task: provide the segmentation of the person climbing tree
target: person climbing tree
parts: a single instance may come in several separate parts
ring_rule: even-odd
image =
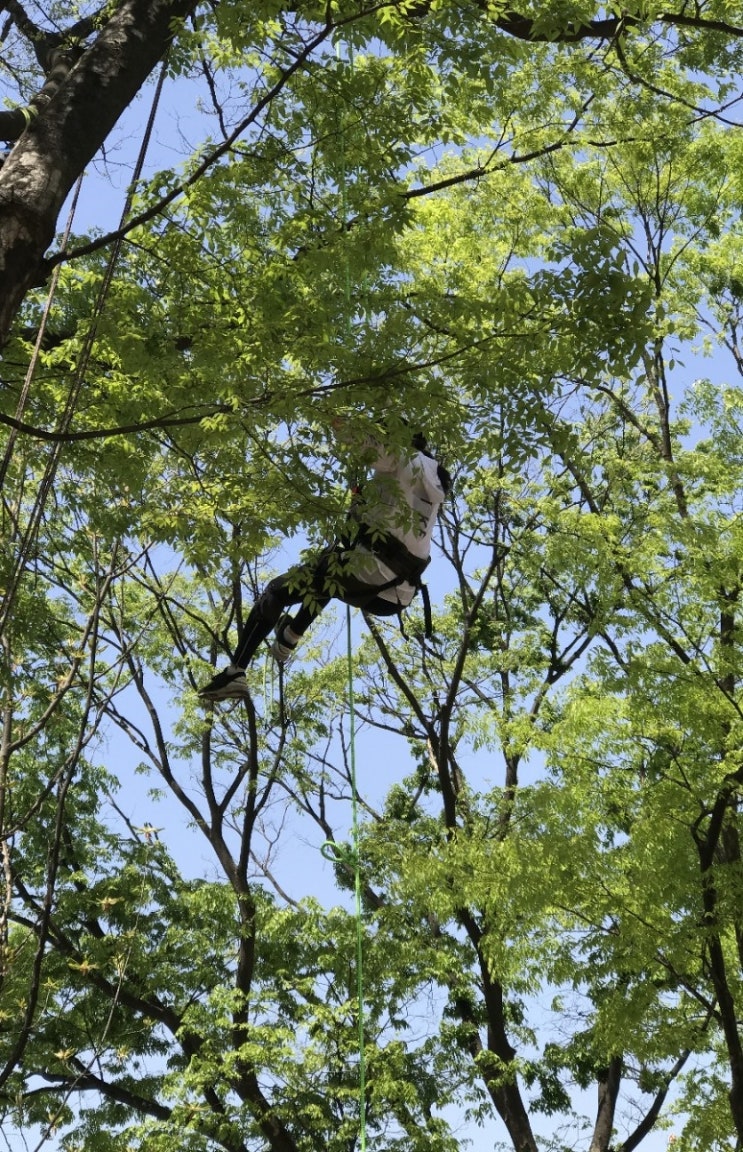
[[[315,557],[270,581],[251,609],[231,664],[198,692],[201,699],[215,701],[249,695],[245,670],[259,647],[275,626],[275,636],[271,648],[272,656],[282,665],[291,657],[304,633],[333,598],[376,616],[396,615],[409,605],[421,585],[421,577],[430,560],[431,541],[436,518],[451,484],[450,474],[433,456],[422,433],[415,433],[408,451],[387,450],[376,439],[366,445],[374,454],[371,477],[363,488],[355,490],[345,535]],[[341,420],[332,423],[340,440],[348,438]],[[284,610],[298,603],[299,611],[292,617]]]

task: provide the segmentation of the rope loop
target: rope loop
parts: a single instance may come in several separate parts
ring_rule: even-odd
[[[332,863],[343,865],[353,871],[358,867],[359,859],[357,851],[350,847],[339,844],[333,841],[325,841],[321,847],[320,851],[324,858]]]

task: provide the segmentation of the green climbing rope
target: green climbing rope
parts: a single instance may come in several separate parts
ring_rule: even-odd
[[[352,803],[352,830],[350,851],[332,841],[325,842],[321,850],[326,859],[353,872],[354,885],[356,938],[356,972],[357,1026],[359,1049],[359,1096],[360,1152],[366,1152],[366,1087],[364,993],[363,966],[363,924],[362,877],[359,846],[358,794],[356,778],[354,676],[351,623],[351,609],[347,605],[347,699],[349,714],[349,755]]]
[[[355,733],[354,675],[351,623],[351,608],[347,605],[347,650],[350,759],[352,802],[352,831],[356,927],[356,945],[357,1007],[359,1047],[359,1088],[360,1144],[361,1152],[366,1152],[366,1088],[365,1043],[363,966],[363,914],[361,884],[361,869],[359,849],[358,798],[356,778]]]
[[[354,678],[351,618],[351,607],[347,605],[346,613],[349,732],[349,742],[352,807],[352,859],[354,874],[355,915],[356,923],[356,978],[359,1057],[359,1095],[360,1151],[366,1152],[366,1082],[363,960],[363,916],[359,844],[358,795],[356,773]],[[345,133],[341,126],[339,134],[341,169],[341,197],[343,240],[345,245],[348,211]],[[349,259],[347,253],[344,265],[345,321],[347,336],[351,331],[351,283]],[[349,68],[353,75],[353,49],[349,44],[348,51]],[[340,45],[337,44],[337,54],[340,61]]]

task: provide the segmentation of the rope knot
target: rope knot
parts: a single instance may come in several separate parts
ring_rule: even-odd
[[[325,841],[321,847],[321,853],[326,859],[332,863],[340,864],[354,870],[356,869],[359,860],[357,852],[350,846],[339,844],[333,841]]]

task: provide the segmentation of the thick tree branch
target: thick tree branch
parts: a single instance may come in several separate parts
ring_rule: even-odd
[[[72,185],[100,147],[168,47],[176,25],[196,7],[195,0],[123,0],[81,59],[58,89],[49,104],[17,142],[0,175],[0,343],[5,341],[11,322],[27,291],[39,281],[43,253],[52,241],[59,211]]]
[[[226,405],[215,405],[202,410],[190,416],[177,416],[184,409],[176,409],[163,415],[146,421],[106,428],[95,428],[78,431],[59,432],[34,426],[10,416],[0,413],[0,423],[34,439],[56,443],[71,443],[109,438],[140,433],[145,431],[197,424],[210,416],[233,413],[235,409]]]
[[[621,1084],[622,1068],[622,1056],[614,1056],[605,1070],[601,1073],[598,1083],[598,1101],[597,1114],[591,1141],[589,1152],[608,1152],[614,1125],[614,1117]]]
[[[167,1121],[172,1114],[172,1109],[150,1098],[145,1097],[114,1081],[97,1076],[76,1057],[72,1057],[69,1062],[73,1072],[68,1076],[43,1072],[38,1075],[49,1084],[57,1086],[53,1090],[56,1097],[62,1091],[65,1097],[75,1092],[96,1092],[106,1099],[120,1103],[138,1114],[151,1116],[159,1120]],[[48,1094],[51,1089],[42,1089],[29,1092],[27,1098],[32,1099],[37,1094]]]
[[[641,1121],[627,1139],[618,1147],[617,1152],[634,1152],[654,1127],[667,1097],[668,1091],[683,1069],[691,1054],[691,1050],[684,1050],[666,1076],[662,1087],[656,1094],[648,1111]]]

